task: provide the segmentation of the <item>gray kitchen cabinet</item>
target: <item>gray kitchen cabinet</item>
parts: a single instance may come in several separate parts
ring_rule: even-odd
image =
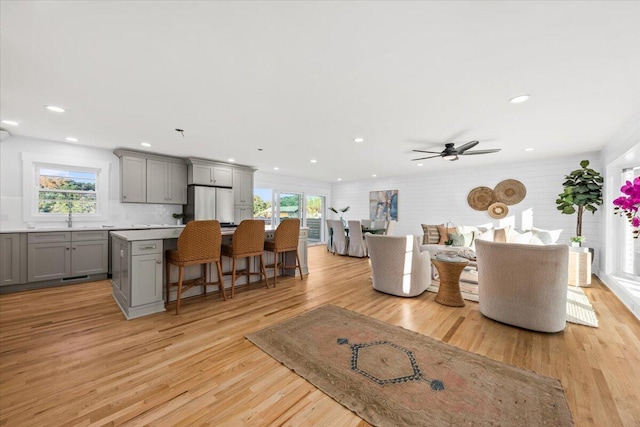
[[[112,241],[112,283],[114,294],[118,303],[125,306],[129,306],[131,284],[130,263],[130,256],[129,243],[121,239],[113,238]]]
[[[253,170],[233,169],[233,176],[234,204],[237,205],[245,205],[243,206],[253,205]]]
[[[120,186],[121,202],[136,203],[145,203],[147,198],[147,166],[145,158],[129,156],[122,156],[120,164],[121,172]]]
[[[108,231],[79,231],[77,232],[55,232],[29,233],[27,246],[28,260],[27,278],[28,282],[34,282],[50,280],[76,278],[99,274],[105,274],[108,270]]]
[[[189,158],[187,159],[188,167],[188,184],[204,185],[220,187],[227,187],[231,188],[233,185],[233,171],[231,167],[224,165],[200,159]]]
[[[164,161],[151,159],[147,159],[147,175],[146,179],[147,185],[146,203],[175,204],[187,204],[187,166],[182,162]]]
[[[187,204],[187,166],[183,159],[127,150],[118,150],[113,151],[120,159],[120,176],[121,202],[127,203]]]
[[[26,267],[27,263],[26,256],[26,234],[12,233],[7,234],[0,234],[0,286],[11,285],[16,285],[25,283],[26,279]]]
[[[125,315],[129,319],[164,310],[163,287],[163,240],[134,241],[130,242],[114,236],[112,243],[112,285],[115,299]]]

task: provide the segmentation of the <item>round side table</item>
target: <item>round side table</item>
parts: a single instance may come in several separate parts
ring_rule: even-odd
[[[440,279],[440,284],[438,292],[436,296],[435,301],[443,305],[458,307],[466,306],[460,291],[459,281],[461,273],[469,262],[463,258],[458,261],[451,261],[432,258],[431,261],[438,271]]]

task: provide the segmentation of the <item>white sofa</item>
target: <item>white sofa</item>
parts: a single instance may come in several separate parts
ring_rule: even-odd
[[[510,227],[497,228],[468,226],[464,226],[450,227],[449,230],[456,230],[449,235],[457,233],[458,237],[452,246],[445,246],[443,243],[434,243],[435,233],[428,235],[425,227],[432,227],[423,224],[424,233],[421,250],[433,253],[444,250],[449,251],[461,251],[468,249],[475,251],[475,244],[478,240],[499,242],[506,243],[513,243],[537,245],[544,245],[555,244],[558,240],[562,231],[561,229],[555,230],[546,230],[533,227],[531,230],[517,230]],[[440,242],[445,240],[441,234],[438,237]],[[440,233],[445,229],[441,225]]]

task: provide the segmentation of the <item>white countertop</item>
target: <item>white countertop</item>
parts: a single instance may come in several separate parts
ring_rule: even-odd
[[[173,239],[178,237],[182,231],[182,228],[179,229],[173,228],[174,229],[167,228],[163,229],[154,229],[111,231],[110,235],[129,241],[151,240],[166,239]],[[237,228],[222,228],[222,236],[228,236],[233,235],[236,229]],[[265,226],[265,232],[273,232],[276,227],[270,226]],[[307,229],[307,227],[301,227],[301,229]]]
[[[0,230],[0,233],[20,233],[43,232],[56,232],[67,231],[71,232],[76,231],[88,231],[105,230],[109,231],[120,230],[138,230],[161,229],[174,229],[178,228],[180,229],[184,228],[184,225],[154,224],[135,224],[131,225],[124,225],[110,226],[112,225],[105,226],[101,225],[91,226],[79,226],[70,228],[66,227],[47,227],[25,228],[20,228],[4,229]]]

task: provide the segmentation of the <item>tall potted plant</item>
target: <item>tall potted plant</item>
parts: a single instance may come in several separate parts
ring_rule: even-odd
[[[583,159],[580,163],[581,168],[573,171],[566,175],[563,185],[564,191],[560,193],[556,201],[557,207],[563,214],[573,214],[577,212],[576,237],[582,237],[582,218],[585,210],[594,213],[597,211],[597,207],[603,204],[602,196],[603,178],[600,173],[588,167],[590,162]]]

